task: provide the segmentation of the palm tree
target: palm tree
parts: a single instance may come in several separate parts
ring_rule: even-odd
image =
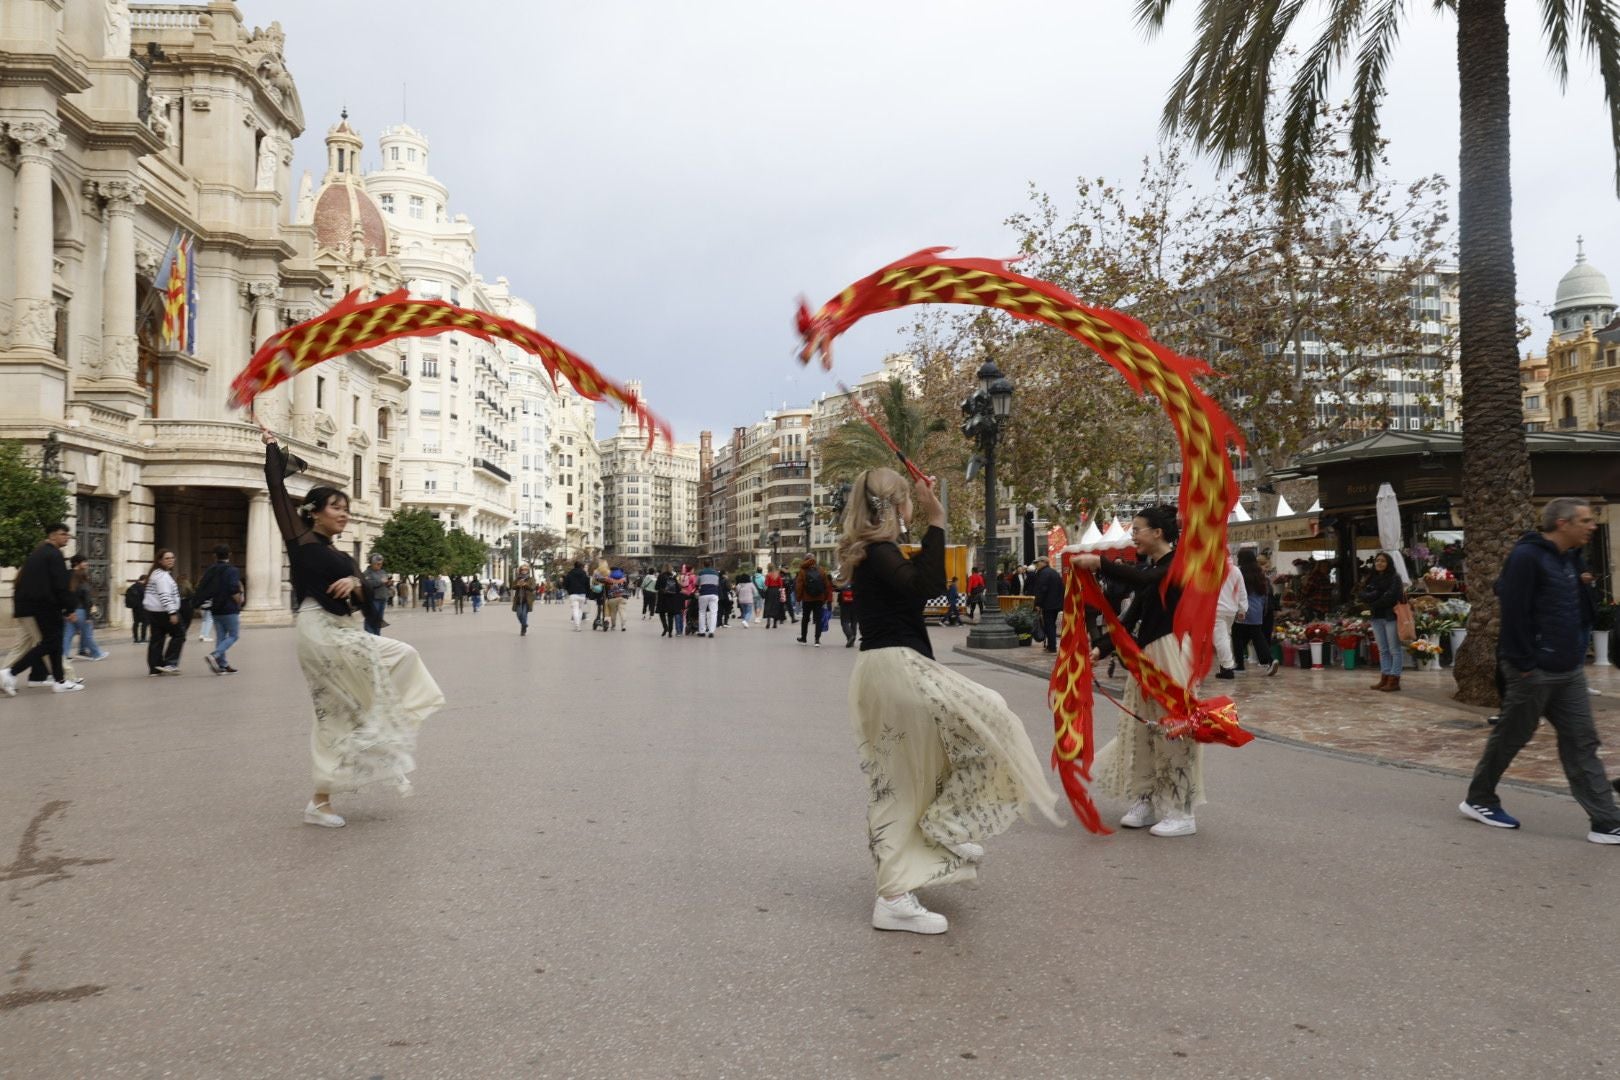
[[[1461,701],[1494,704],[1494,658],[1500,612],[1490,588],[1515,537],[1530,521],[1531,476],[1524,436],[1518,360],[1510,171],[1508,32],[1505,0],[1430,0],[1455,15],[1460,97],[1459,224],[1460,357],[1463,428],[1463,511],[1468,535],[1466,568],[1472,606],[1468,639],[1455,668]],[[1237,164],[1257,183],[1266,182],[1274,169],[1285,203],[1306,191],[1319,157],[1338,149],[1319,137],[1331,77],[1353,57],[1351,155],[1358,177],[1370,178],[1378,158],[1380,113],[1387,65],[1403,24],[1407,0],[1330,0],[1320,6],[1299,0],[1199,0],[1196,41],[1165,102],[1164,130],[1186,134],[1225,166]],[[1592,54],[1602,77],[1617,161],[1620,166],[1620,30],[1612,0],[1540,0],[1542,30],[1555,74],[1565,82],[1572,36]],[[1305,10],[1324,12],[1319,36],[1301,57],[1282,104],[1282,128],[1274,146],[1267,129],[1274,72],[1295,59],[1286,41]],[[1174,0],[1137,0],[1137,18],[1151,32],[1160,29]]]
[[[860,472],[876,467],[901,467],[894,452],[864,420],[853,416],[829,434],[821,449],[820,479],[824,482],[836,483],[853,480]],[[944,430],[947,426],[942,419],[929,417],[915,403],[902,380],[894,377],[886,383],[878,394],[876,403],[867,400],[866,407],[885,428],[909,460],[920,462],[933,434]]]

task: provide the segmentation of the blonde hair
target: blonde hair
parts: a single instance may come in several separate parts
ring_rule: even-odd
[[[837,552],[842,572],[851,577],[864,559],[870,544],[897,540],[900,534],[900,508],[910,500],[910,493],[905,480],[893,469],[881,467],[865,471],[857,477],[848,496],[842,518],[842,530]]]

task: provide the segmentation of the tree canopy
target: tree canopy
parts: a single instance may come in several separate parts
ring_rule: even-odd
[[[427,510],[402,508],[394,513],[385,524],[373,547],[373,553],[383,555],[385,568],[391,573],[412,576],[442,573],[445,568],[448,552],[445,530],[438,520]]]
[[[43,478],[38,465],[29,461],[20,443],[0,439],[0,566],[18,567],[45,538],[47,525],[65,520],[69,516],[70,500],[65,486],[61,480]]]

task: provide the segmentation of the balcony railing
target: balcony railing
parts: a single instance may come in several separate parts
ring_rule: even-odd
[[[474,461],[475,466],[484,470],[494,475],[507,482],[511,482],[512,478],[511,474],[494,463],[482,458],[476,458]]]

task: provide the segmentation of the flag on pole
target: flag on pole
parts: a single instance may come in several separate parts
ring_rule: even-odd
[[[181,351],[194,355],[196,351],[196,320],[197,298],[195,255],[196,237],[177,227],[172,237],[167,251],[153,282],[163,294],[163,317],[160,347],[169,351]]]

